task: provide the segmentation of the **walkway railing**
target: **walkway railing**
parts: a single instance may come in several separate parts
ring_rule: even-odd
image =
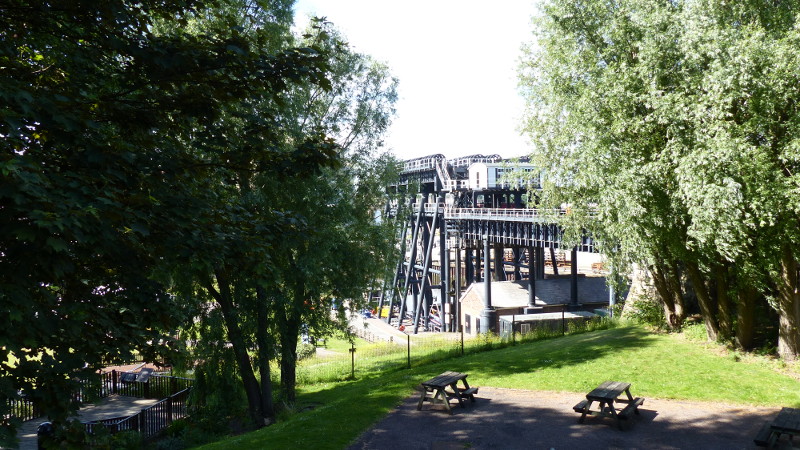
[[[166,398],[134,415],[85,423],[87,432],[91,435],[97,434],[97,427],[105,427],[111,435],[124,431],[138,431],[144,439],[148,439],[158,434],[174,421],[187,416],[187,401],[191,388],[189,387],[171,395]]]
[[[9,415],[11,417],[16,417],[20,419],[24,422],[41,416],[38,406],[32,401],[26,398],[19,399],[9,399],[7,400]]]
[[[568,212],[564,209],[517,208],[447,208],[444,212],[446,219],[469,219],[488,220],[486,219],[513,221],[538,222],[545,221],[551,223]]]
[[[193,379],[161,375],[153,375],[145,382],[131,381],[133,382],[126,382],[122,380],[122,372],[113,371],[102,374],[105,394],[100,397],[105,397],[111,394],[142,398],[165,398],[180,391],[187,389],[193,385]]]

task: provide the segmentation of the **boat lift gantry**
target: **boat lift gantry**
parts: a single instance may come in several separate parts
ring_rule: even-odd
[[[467,165],[477,162],[498,162],[499,156],[472,155],[449,161],[440,154],[407,161],[398,185],[406,185],[406,194],[412,184],[419,186],[419,193],[409,197],[409,204],[388,206],[385,213],[395,221],[396,235],[399,241],[399,257],[392,273],[386,275],[378,304],[378,312],[388,305],[387,323],[411,328],[416,334],[421,326],[424,330],[457,331],[460,324],[458,306],[462,284],[485,281],[485,305],[483,317],[492,319],[491,280],[506,280],[506,266],[510,267],[514,280],[529,279],[529,309],[535,306],[536,279],[544,279],[545,249],[549,251],[556,275],[555,250],[560,248],[563,232],[558,219],[568,212],[560,209],[548,210],[523,207],[521,199],[527,193],[519,187],[502,193],[513,200],[513,207],[496,208],[464,207],[465,202],[458,200],[473,195],[465,178]],[[587,236],[572,250],[570,306],[577,306],[577,251],[595,251],[591,238]],[[481,320],[481,328],[491,327],[495,320]],[[511,261],[504,261],[505,251],[510,247],[512,256]],[[434,250],[438,250],[438,267],[433,265]],[[433,305],[438,314],[430,313]],[[496,331],[489,328],[480,331]]]

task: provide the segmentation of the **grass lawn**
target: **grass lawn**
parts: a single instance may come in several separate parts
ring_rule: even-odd
[[[420,382],[447,369],[469,373],[470,385],[537,390],[566,391],[583,395],[605,379],[631,382],[636,396],[724,402],[728,403],[800,407],[800,381],[788,375],[778,373],[772,365],[733,357],[697,342],[688,341],[682,335],[657,335],[636,326],[623,327],[534,342],[452,359],[380,376],[376,375],[349,382],[325,383],[302,387],[298,397],[298,412],[272,426],[201,447],[205,449],[232,448],[289,448],[342,449],[409,395]]]

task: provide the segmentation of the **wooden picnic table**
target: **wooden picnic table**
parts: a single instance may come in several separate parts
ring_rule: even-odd
[[[773,421],[765,423],[754,440],[757,445],[771,448],[782,434],[787,434],[791,436],[800,435],[800,409],[783,407]]]
[[[466,379],[468,375],[456,372],[447,371],[420,384],[423,388],[421,396],[417,406],[417,410],[421,410],[422,406],[425,401],[429,401],[434,405],[438,403],[443,403],[448,413],[452,415],[452,410],[450,404],[450,398],[456,398],[463,409],[464,405],[463,399],[468,398],[473,402],[475,402],[474,394],[478,392],[478,387],[470,387]],[[459,380],[463,384],[463,388],[458,386]],[[446,390],[449,387],[451,391]]]
[[[582,423],[587,415],[611,417],[615,419],[620,430],[622,430],[622,420],[628,418],[631,413],[639,414],[638,407],[643,404],[644,398],[634,398],[630,392],[630,383],[611,381],[605,381],[586,395],[586,400],[583,400],[573,407],[574,410],[581,413],[580,423]],[[592,410],[591,407],[594,402],[599,402],[599,410]],[[618,411],[614,403],[620,403],[627,405]]]

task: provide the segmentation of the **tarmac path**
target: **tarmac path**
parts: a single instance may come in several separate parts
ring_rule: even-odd
[[[463,449],[478,450],[491,449],[755,449],[753,439],[765,421],[774,418],[780,408],[646,398],[638,416],[634,415],[622,432],[610,418],[587,417],[583,424],[577,423],[580,415],[571,408],[583,398],[582,394],[569,392],[532,391],[486,387],[481,387],[473,405],[468,402],[463,410],[455,404],[452,417],[446,413],[443,406],[432,407],[427,402],[419,412],[416,408],[419,394],[411,395],[400,405],[363,434],[349,450],[394,449],[446,450]],[[784,436],[774,448],[787,449],[796,448]]]

